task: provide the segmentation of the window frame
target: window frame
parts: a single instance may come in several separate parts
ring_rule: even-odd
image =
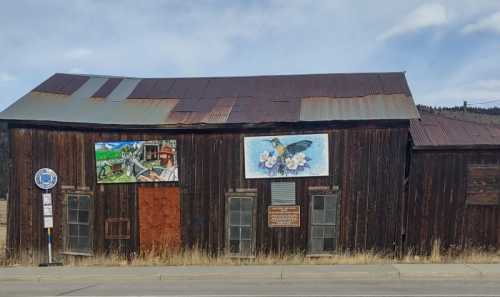
[[[230,257],[241,258],[254,258],[256,251],[256,243],[257,211],[257,189],[236,189],[236,191],[231,191],[226,193],[225,208],[225,254]],[[251,236],[251,250],[249,254],[242,254],[241,251],[238,253],[232,253],[230,249],[230,229],[232,225],[230,223],[230,215],[231,211],[230,206],[230,200],[235,198],[238,199],[251,199],[252,211]]]
[[[334,254],[338,251],[340,242],[339,237],[340,226],[341,208],[341,197],[339,189],[331,189],[327,187],[311,187],[309,190],[309,202],[308,229],[307,227],[308,234],[307,251],[307,255],[311,256],[322,255],[329,255]],[[312,251],[312,245],[313,235],[312,233],[314,224],[313,223],[314,199],[317,196],[331,196],[336,197],[336,203],[335,210],[336,216],[334,219],[334,223],[330,224],[324,224],[325,225],[334,226],[335,238],[335,248],[331,251]],[[315,224],[318,225],[324,225],[322,224]]]
[[[92,192],[88,191],[71,190],[64,192],[63,211],[63,249],[62,254],[70,255],[87,256],[93,256],[94,254],[93,247],[94,249],[94,196]],[[69,209],[69,196],[79,196],[77,197],[85,196],[89,196],[88,217],[88,222],[89,246],[87,251],[75,250],[70,249],[69,244],[70,240],[69,231],[70,226],[69,221],[68,215]]]

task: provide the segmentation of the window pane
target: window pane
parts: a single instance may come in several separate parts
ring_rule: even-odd
[[[79,209],[89,210],[90,201],[90,197],[88,196],[80,196],[79,199]]]
[[[72,250],[76,249],[78,244],[77,245],[78,241],[78,237],[70,236],[69,239],[69,249]]]
[[[69,224],[69,236],[78,236],[78,225],[76,224]]]
[[[331,238],[335,237],[335,227],[333,226],[325,226],[324,229],[324,237],[327,238]]]
[[[239,211],[240,209],[240,200],[242,199],[238,198],[231,198],[229,199],[230,203],[230,210],[233,211]]]
[[[238,227],[230,227],[230,240],[239,240],[240,238],[240,228]]]
[[[325,213],[325,223],[335,223],[336,217],[335,213],[337,212],[334,210],[326,210]]]
[[[312,252],[319,252],[323,250],[323,239],[319,238],[315,239],[312,239],[311,244],[311,248]]]
[[[68,208],[71,209],[76,209],[78,208],[78,204],[77,202],[78,200],[76,196],[71,195],[69,196],[68,197]]]
[[[239,245],[239,240],[230,240],[230,252],[233,253],[239,253],[240,250]]]
[[[241,239],[246,239],[251,240],[252,236],[251,235],[251,228],[249,227],[241,227]]]
[[[241,199],[241,210],[246,211],[252,211],[252,199],[245,198],[247,199]]]
[[[89,221],[88,211],[84,211],[80,210],[79,212],[78,221],[80,223],[88,223]]]
[[[75,210],[69,210],[68,215],[68,222],[71,223],[76,223],[78,222],[77,217],[77,211]]]
[[[324,197],[322,196],[314,196],[314,207],[313,205],[314,210],[323,210],[324,208]]]
[[[324,251],[331,251],[335,250],[335,238],[325,238],[324,241]]]
[[[252,251],[251,249],[252,245],[252,241],[250,240],[242,240],[241,243],[241,255],[251,255]]]
[[[323,227],[321,226],[316,226],[312,227],[312,237],[313,239],[318,238],[323,238]]]
[[[89,229],[88,225],[79,225],[79,232],[79,236],[89,236]]]
[[[325,201],[326,207],[326,209],[335,209],[336,207],[336,198],[333,196],[327,196],[325,197],[326,203]]]
[[[246,211],[241,213],[241,225],[247,226],[251,226],[252,222],[252,212]]]
[[[323,224],[325,220],[324,215],[324,211],[322,210],[313,210],[313,224]]]
[[[78,244],[77,249],[81,251],[86,251],[90,250],[89,243],[89,237],[79,237],[78,240]]]
[[[230,225],[234,226],[235,225],[240,225],[240,212],[238,211],[230,211]]]

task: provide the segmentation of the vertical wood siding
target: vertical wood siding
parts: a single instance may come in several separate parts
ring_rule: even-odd
[[[406,203],[406,217],[405,228],[407,232],[407,247],[415,249],[419,252],[430,252],[433,241],[439,239],[444,248],[453,247],[459,249],[475,246],[499,248],[500,244],[500,210],[499,206],[466,205],[466,183],[468,164],[500,164],[500,152],[495,150],[483,151],[463,150],[465,151],[413,151],[411,159],[408,192]]]
[[[308,188],[312,186],[340,186],[340,213],[339,242],[342,249],[358,250],[371,249],[391,249],[400,236],[401,204],[403,189],[408,127],[389,128],[372,125],[346,128],[318,129],[273,129],[236,132],[203,132],[184,133],[164,131],[160,132],[125,132],[66,130],[14,127],[10,129],[12,172],[10,183],[9,235],[8,246],[12,251],[34,253],[45,250],[46,239],[43,235],[40,198],[42,192],[33,184],[33,174],[41,167],[52,167],[60,176],[58,186],[52,191],[54,198],[54,248],[57,253],[62,249],[62,216],[63,186],[78,188],[87,187],[94,193],[95,219],[94,249],[97,254],[115,250],[127,252],[138,250],[138,227],[137,200],[138,184],[117,184],[97,185],[94,158],[94,142],[120,140],[149,140],[171,138],[177,139],[180,183],[149,185],[152,186],[179,186],[181,195],[181,236],[184,247],[200,246],[215,254],[224,249],[225,193],[235,188],[257,188],[257,221],[256,248],[259,253],[275,252],[280,248],[287,251],[305,251],[307,247],[309,193]],[[330,148],[330,177],[320,177],[246,180],[244,175],[243,136],[293,134],[306,133],[328,133]],[[301,205],[301,228],[270,229],[267,225],[267,206],[271,204],[271,181],[292,181],[296,183],[297,204]],[[104,235],[105,219],[116,217],[128,217],[131,224],[131,238],[127,240],[107,240]]]

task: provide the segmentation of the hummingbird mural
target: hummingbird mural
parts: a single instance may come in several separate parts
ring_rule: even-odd
[[[304,140],[293,143],[288,145],[284,145],[277,137],[275,137],[270,140],[266,140],[270,142],[271,142],[272,145],[276,153],[278,158],[282,158],[291,157],[297,153],[302,152],[306,150],[312,145],[312,141],[308,140]]]
[[[278,137],[276,137],[264,141],[270,142],[273,148],[273,153],[263,158],[267,161],[262,165],[265,167],[276,170],[279,175],[287,175],[287,173],[292,173],[292,174],[298,170],[302,170],[309,165],[305,163],[311,159],[307,158],[303,152],[311,146],[313,142],[309,140],[303,140],[286,145],[281,142]]]

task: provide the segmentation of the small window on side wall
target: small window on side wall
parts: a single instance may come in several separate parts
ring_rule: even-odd
[[[256,209],[255,204],[255,192],[228,192],[226,196],[226,251],[230,256],[249,257],[253,256],[255,252],[255,227],[256,223],[255,214]]]
[[[92,254],[93,224],[93,196],[89,193],[73,192],[69,192],[65,194],[64,229],[64,253],[88,255]]]

